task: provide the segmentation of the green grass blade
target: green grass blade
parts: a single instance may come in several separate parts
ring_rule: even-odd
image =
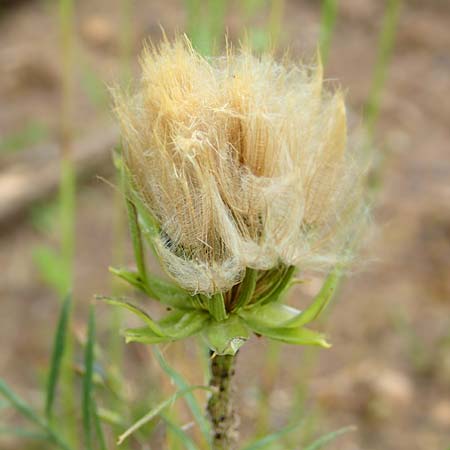
[[[323,64],[325,65],[328,59],[329,52],[333,30],[335,25],[336,19],[337,14],[338,4],[337,0],[323,0],[322,5],[321,14],[320,37],[319,36],[320,53]]]
[[[89,310],[88,333],[84,357],[85,371],[83,379],[82,413],[83,421],[83,428],[86,450],[92,450],[93,446],[93,437],[92,428],[93,416],[94,416],[92,408],[93,376],[94,358],[95,325],[95,311],[93,305],[91,305]]]
[[[242,450],[257,450],[266,448],[268,445],[273,443],[281,439],[285,435],[293,431],[302,425],[303,422],[298,422],[300,423],[293,424],[285,427],[276,432],[270,434],[266,436],[251,443],[243,448]]]
[[[163,419],[167,426],[181,442],[187,450],[198,450],[198,448],[192,440],[183,429],[168,418],[165,414],[161,414],[162,419]]]
[[[46,426],[45,421],[37,414],[33,410],[26,402],[14,393],[4,381],[0,378],[0,393],[20,414],[32,422],[40,426]]]
[[[48,434],[42,433],[38,433],[38,432],[21,428],[7,427],[0,427],[0,435],[9,435],[22,438],[34,440],[41,440],[48,441],[49,439]]]
[[[209,442],[210,438],[210,427],[209,423],[205,417],[202,409],[193,394],[188,392],[185,397],[185,399],[206,441]],[[167,362],[157,347],[153,347],[153,352],[161,368],[172,380],[179,389],[186,389],[189,387],[189,383],[185,380],[183,376],[173,369]]]
[[[136,422],[123,433],[118,437],[117,445],[121,445],[128,437],[144,425],[149,422],[159,414],[163,410],[174,402],[179,398],[188,394],[197,389],[201,389],[205,390],[212,391],[212,388],[205,386],[192,386],[178,391],[165,400],[154,407],[149,412]]]
[[[98,412],[97,406],[94,400],[92,400],[92,404],[91,405],[93,416],[95,428],[100,450],[107,450],[106,442],[102,427],[101,421]]]
[[[69,275],[66,270],[61,270],[65,263],[60,253],[45,245],[38,245],[33,251],[32,257],[35,264],[43,281],[56,291],[61,298],[63,298],[67,295],[69,283]]]
[[[320,437],[302,450],[318,450],[322,448],[327,444],[339,436],[348,432],[357,430],[355,426],[349,426],[337,430]]]
[[[39,416],[25,401],[12,391],[10,387],[0,378],[0,394],[24,417],[44,430],[47,434],[50,440],[52,440],[57,446],[63,450],[71,450],[71,448],[60,435],[51,428],[45,419]]]
[[[50,370],[47,385],[46,395],[45,412],[47,418],[51,419],[53,412],[53,408],[56,390],[58,384],[66,342],[66,338],[71,308],[71,301],[72,297],[69,293],[66,297],[63,302],[54,339],[53,349]]]
[[[373,133],[375,124],[378,117],[381,95],[385,82],[387,70],[394,46],[396,30],[401,6],[401,0],[389,0],[387,4],[385,15],[384,15],[382,28],[379,40],[379,45],[377,59],[373,76],[372,85],[366,105],[365,110],[365,117],[367,129],[370,137]]]
[[[48,139],[50,133],[48,128],[45,124],[35,120],[26,124],[19,130],[2,136],[0,140],[0,153],[11,153],[18,152],[27,148],[38,144]]]

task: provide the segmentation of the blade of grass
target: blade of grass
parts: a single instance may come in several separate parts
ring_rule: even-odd
[[[281,439],[285,435],[293,431],[302,425],[302,421],[296,424],[292,424],[283,428],[276,432],[270,434],[249,444],[249,445],[245,446],[242,450],[257,450],[265,448],[270,444],[275,442]]]
[[[3,136],[0,140],[0,153],[12,153],[17,152],[38,144],[46,140],[49,135],[49,130],[46,125],[36,120],[34,120],[26,124],[18,131]]]
[[[205,386],[191,386],[189,387],[178,391],[167,399],[160,403],[149,411],[149,412],[136,422],[123,433],[118,437],[117,445],[121,445],[124,441],[126,439],[137,430],[157,416],[160,412],[177,400],[179,398],[188,394],[197,389],[212,391],[212,388]]]
[[[268,33],[270,36],[270,43],[275,49],[279,41],[283,22],[284,6],[284,0],[272,0],[271,5],[269,17],[268,29]]]
[[[40,433],[34,431],[21,428],[5,427],[0,428],[0,434],[7,435],[34,440],[41,440],[48,441],[49,439],[48,434]]]
[[[95,401],[93,399],[91,405],[96,433],[99,444],[100,450],[107,450],[106,442],[102,427],[100,418],[98,412],[97,406]]]
[[[333,30],[335,25],[336,19],[337,14],[338,4],[337,0],[323,0],[322,4],[321,13],[320,35],[319,40],[320,52],[323,65],[325,65],[328,59],[329,52]]]
[[[82,415],[83,417],[83,430],[86,450],[92,450],[93,446],[93,441],[92,424],[94,413],[92,407],[93,403],[92,399],[94,355],[95,327],[95,321],[94,306],[90,304],[88,324],[88,333],[84,357],[85,371],[83,379]]]
[[[368,98],[365,109],[365,119],[369,137],[373,135],[374,128],[378,115],[380,106],[381,94],[386,80],[387,70],[394,46],[396,31],[401,5],[401,0],[389,0],[386,9],[383,20],[382,29],[380,34],[378,52],[371,89]]]
[[[325,435],[320,437],[302,450],[318,450],[322,448],[327,444],[339,436],[345,433],[352,431],[356,431],[356,426],[348,426],[329,433]]]
[[[12,391],[10,387],[0,378],[0,393],[21,415],[35,424],[46,432],[50,440],[51,440],[60,448],[64,450],[71,450],[71,448],[59,434],[54,430],[50,426],[45,419],[39,416],[25,401]]]
[[[180,441],[184,446],[188,450],[198,450],[198,448],[192,440],[183,429],[183,428],[179,426],[169,419],[166,414],[161,414],[162,418],[168,427]]]
[[[53,413],[53,408],[56,390],[58,383],[61,370],[61,366],[66,344],[66,338],[71,308],[71,295],[69,294],[65,298],[62,306],[54,339],[53,349],[50,370],[47,385],[45,411],[46,417],[51,420]]]
[[[202,409],[198,403],[195,397],[192,393],[187,393],[185,399],[203,435],[208,443],[210,439],[210,427],[209,423],[205,417]],[[173,369],[167,362],[158,348],[154,345],[153,350],[154,354],[161,368],[173,381],[179,389],[186,389],[189,387],[189,383],[185,380],[183,376]]]

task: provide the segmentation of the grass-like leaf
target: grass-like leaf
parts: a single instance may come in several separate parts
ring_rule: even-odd
[[[71,307],[71,294],[68,294],[65,298],[63,302],[60,314],[54,339],[52,356],[49,375],[47,383],[45,413],[48,419],[51,419],[53,412],[53,406],[57,387],[61,370],[61,366],[63,358],[66,342],[66,338],[70,315]]]
[[[161,414],[162,419],[163,419],[167,426],[181,442],[187,450],[198,450],[198,447],[196,445],[183,429],[178,425],[169,419],[166,414]]]
[[[49,436],[45,433],[41,433],[31,430],[21,428],[9,427],[0,427],[0,434],[5,435],[9,435],[22,438],[34,440],[40,440],[49,441]]]
[[[373,134],[374,126],[378,117],[381,95],[387,74],[387,70],[394,46],[397,26],[402,0],[388,0],[382,26],[379,43],[378,53],[373,78],[372,85],[365,110],[366,125],[370,136]]]
[[[285,435],[293,431],[302,425],[303,422],[298,422],[300,423],[293,424],[285,427],[279,430],[253,442],[243,448],[242,450],[257,450],[266,448],[269,445],[279,440]]]
[[[325,435],[320,437],[310,444],[302,450],[318,450],[322,448],[327,444],[339,436],[345,433],[356,430],[356,426],[348,426],[329,433]]]
[[[0,153],[11,153],[18,152],[27,148],[35,145],[48,139],[50,133],[48,127],[43,123],[36,121],[28,122],[21,130],[3,136],[0,140]]]
[[[45,431],[49,439],[60,448],[63,450],[71,450],[71,448],[59,434],[54,430],[50,426],[44,418],[39,416],[36,412],[5,383],[4,380],[0,379],[0,394],[24,417]]]
[[[84,362],[85,368],[83,380],[82,410],[83,424],[83,430],[86,450],[92,450],[93,446],[93,440],[92,425],[94,417],[93,404],[92,398],[93,386],[94,349],[95,337],[95,314],[93,305],[91,305],[89,311],[87,339],[84,356]]]
[[[334,27],[336,19],[338,4],[337,0],[323,0],[322,4],[321,15],[320,37],[319,38],[320,51],[321,57],[323,64],[327,63],[332,34]]]
[[[64,266],[64,261],[61,255],[51,248],[44,245],[36,247],[33,251],[33,260],[43,280],[62,297],[66,295],[69,282],[67,271],[62,269]]]
[[[93,409],[91,409],[93,416],[96,433],[99,444],[100,450],[107,450],[106,442],[101,423],[100,417],[98,413],[98,409],[96,403],[94,399],[92,399],[91,408]]]
[[[203,410],[192,393],[187,392],[185,396],[186,403],[187,403],[206,441],[209,442],[210,438],[210,425],[206,418],[205,418]],[[169,365],[157,347],[153,347],[153,352],[161,368],[172,380],[179,389],[188,389],[189,384],[184,377]]]
[[[145,415],[131,426],[125,432],[119,436],[117,443],[119,445],[132,434],[144,425],[149,422],[159,414],[163,410],[174,402],[179,398],[197,389],[201,389],[211,391],[213,390],[207,386],[191,386],[189,387],[178,391],[162,402],[157,405],[153,408]]]

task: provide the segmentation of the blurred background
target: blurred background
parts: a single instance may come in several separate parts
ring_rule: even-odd
[[[299,449],[314,437],[348,424],[358,428],[334,441],[326,448],[348,450],[450,450],[450,159],[450,3],[446,0],[322,0],[75,0],[0,0],[0,343],[0,376],[32,404],[40,402],[62,295],[73,284],[74,312],[71,328],[75,337],[74,360],[81,362],[88,307],[94,294],[138,295],[113,279],[107,266],[133,265],[125,215],[112,160],[113,149],[119,145],[108,89],[114,82],[128,85],[139,72],[138,58],[144,39],[161,40],[161,26],[170,38],[177,32],[186,32],[205,56],[221,51],[225,29],[231,41],[248,38],[258,51],[270,47],[310,61],[320,47],[328,83],[344,87],[353,129],[366,129],[376,156],[373,188],[375,230],[325,319],[314,326],[326,332],[334,346],[329,351],[277,345],[255,337],[240,351],[237,376],[242,442],[278,429],[297,420],[303,424],[283,438],[283,446],[263,448]],[[115,405],[100,392],[101,407],[129,415],[128,426],[157,400],[173,392],[173,386],[148,347],[138,344],[123,347],[118,331],[133,319],[102,304],[96,308],[98,341],[104,364],[97,370],[114,370],[122,380],[118,390],[125,397]],[[197,342],[192,339],[160,348],[169,363],[193,385],[205,382],[205,356]],[[147,427],[148,440],[132,440],[129,448],[183,449],[160,420]],[[21,422],[14,412],[0,406],[0,449],[40,449],[48,447],[7,433],[6,424]],[[301,308],[320,287],[320,276],[304,274],[305,282],[291,292],[290,302]],[[183,400],[169,412],[181,425],[192,420]],[[108,448],[115,448],[113,437],[125,428],[113,421],[107,427]],[[158,316],[158,305],[144,300],[145,308]],[[197,439],[194,427],[188,432]]]

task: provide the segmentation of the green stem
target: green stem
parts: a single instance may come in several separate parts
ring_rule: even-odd
[[[236,357],[229,355],[213,355],[210,360],[211,368],[211,375],[210,386],[215,389],[208,402],[207,409],[212,426],[213,433],[212,446],[212,450],[231,450],[236,447],[238,435],[238,416],[232,405],[233,384],[232,382],[235,371],[234,367]]]

